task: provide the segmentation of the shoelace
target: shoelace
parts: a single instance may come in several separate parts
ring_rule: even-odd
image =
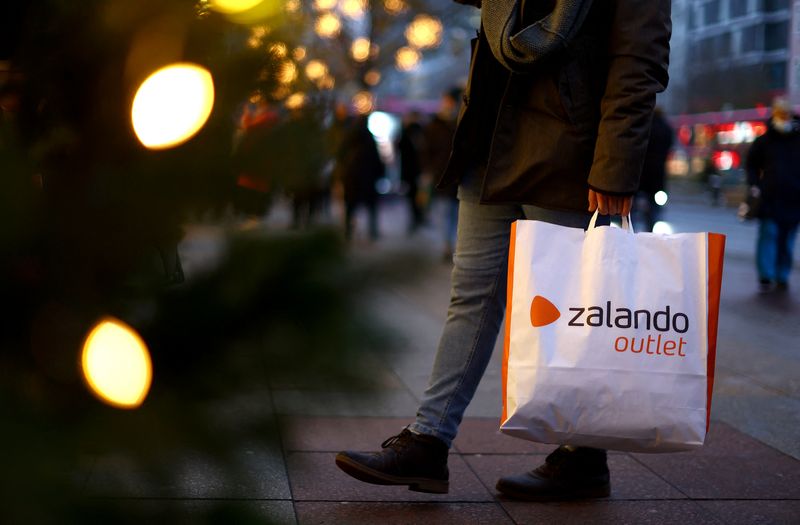
[[[385,440],[381,445],[382,448],[395,448],[395,445],[404,446],[406,442],[410,439],[412,435],[411,431],[406,428],[404,428],[399,434],[391,437]]]

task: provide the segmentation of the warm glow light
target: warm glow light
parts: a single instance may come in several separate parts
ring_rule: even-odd
[[[294,93],[287,98],[284,104],[289,109],[297,109],[302,108],[306,101],[306,96],[302,93]]]
[[[427,15],[418,15],[409,25],[405,31],[405,35],[409,43],[413,46],[420,49],[436,47],[440,44],[442,36],[442,24],[438,19]]]
[[[290,88],[287,86],[278,86],[272,93],[272,98],[276,100],[281,100],[286,98],[290,93]]]
[[[653,226],[652,233],[663,234],[673,234],[674,230],[672,226],[668,223],[663,221],[657,221]]]
[[[369,58],[371,46],[369,39],[361,37],[353,41],[351,48],[351,53],[354,60],[358,62],[362,62],[367,60]]]
[[[404,0],[385,0],[384,5],[385,9],[388,13],[392,15],[396,15],[401,13],[407,10],[408,6]]]
[[[298,0],[288,0],[285,4],[285,10],[290,13],[295,13],[299,11],[301,6],[300,1]]]
[[[368,85],[373,86],[377,85],[381,79],[381,75],[379,71],[375,70],[371,70],[367,72],[364,78],[365,81]]]
[[[657,192],[654,196],[654,200],[656,204],[660,206],[664,206],[667,203],[668,199],[668,194],[664,191],[662,190]]]
[[[402,71],[409,71],[416,67],[421,57],[420,53],[415,49],[408,47],[401,47],[396,53],[396,67]]]
[[[109,318],[100,322],[91,330],[84,343],[81,360],[83,374],[91,391],[103,401],[118,408],[135,408],[141,405],[148,393],[152,379],[152,367],[149,351],[139,335],[130,326],[116,319]]]
[[[292,54],[293,58],[297,61],[301,61],[304,60],[307,54],[306,48],[301,46],[302,47],[299,47],[295,48]]]
[[[365,0],[343,0],[340,9],[343,14],[348,17],[352,19],[357,19],[362,18],[364,14],[366,9],[366,4]]]
[[[319,80],[317,84],[320,89],[327,90],[333,89],[335,86],[335,80],[333,76],[327,74]]]
[[[331,38],[337,36],[341,29],[341,22],[337,16],[331,13],[325,13],[318,18],[315,25],[315,31],[320,37],[327,38]]]
[[[211,0],[211,8],[219,12],[230,14],[241,13],[249,10],[261,4],[264,0]]]
[[[337,4],[337,0],[315,0],[314,5],[315,9],[322,11],[326,11],[335,8]]]
[[[253,28],[252,27],[251,34],[252,36],[258,38],[262,38],[269,34],[270,29],[266,26],[257,26]]]
[[[298,70],[296,65],[292,62],[287,60],[281,63],[277,77],[278,81],[283,84],[288,84],[292,82],[297,78],[298,74]]]
[[[277,42],[270,45],[268,49],[274,55],[279,58],[283,58],[287,56],[288,50],[286,44],[281,42]]]
[[[161,68],[149,76],[140,86],[135,96],[131,112],[134,131],[141,143],[146,147],[152,149],[163,149],[176,146],[190,139],[204,126],[212,111],[214,100],[214,87],[211,73],[206,69],[193,64],[183,63]]]
[[[358,113],[362,114],[366,114],[372,111],[374,106],[373,97],[369,92],[365,91],[361,91],[354,96],[352,100],[353,106]]]
[[[252,48],[255,49],[261,46],[261,42],[262,43],[260,38],[255,36],[250,36],[247,41],[247,45]]]
[[[318,80],[327,75],[328,69],[325,63],[319,60],[312,60],[307,63],[305,70],[307,77],[313,81]]]

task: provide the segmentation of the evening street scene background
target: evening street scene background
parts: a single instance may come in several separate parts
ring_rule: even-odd
[[[663,179],[642,187],[632,216],[636,230],[659,233],[716,232],[727,235],[710,433],[697,451],[668,454],[609,453],[613,494],[605,500],[526,504],[501,497],[494,488],[497,477],[538,465],[553,447],[500,435],[502,339],[450,452],[450,494],[436,495],[360,483],[337,469],[333,457],[343,449],[370,451],[412,422],[427,382],[447,312],[452,265],[454,196],[437,188],[433,159],[449,146],[432,146],[431,122],[454,120],[467,79],[472,41],[481,22],[479,9],[443,0],[40,0],[0,3],[0,353],[0,523],[510,524],[515,523],[800,524],[800,257],[783,289],[760,282],[755,268],[759,222],[747,211],[752,197],[745,170],[750,144],[766,132],[776,96],[800,112],[800,0],[673,0],[669,88],[657,99],[670,138]],[[401,159],[411,146],[419,149],[421,165],[413,179],[402,168]],[[354,157],[372,170],[344,170]]]

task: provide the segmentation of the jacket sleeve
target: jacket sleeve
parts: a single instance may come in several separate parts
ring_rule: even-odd
[[[589,186],[598,191],[611,194],[634,194],[637,190],[648,142],[656,94],[666,88],[668,81],[669,41],[671,33],[671,0],[619,0],[608,4],[612,10],[609,44],[609,71],[601,106],[601,117],[592,168],[588,180]]]

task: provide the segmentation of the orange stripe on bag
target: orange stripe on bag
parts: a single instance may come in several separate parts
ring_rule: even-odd
[[[514,263],[515,255],[516,229],[517,223],[514,221],[511,226],[510,243],[508,259],[507,288],[507,299],[505,321],[504,356],[502,366],[502,397],[503,403],[501,420],[501,424],[507,420],[507,406],[506,402],[507,392],[507,379],[508,363],[510,343],[511,320],[513,289]]]
[[[718,325],[725,242],[725,236],[717,233],[708,233],[708,344],[707,367],[707,419],[706,432],[708,432],[710,421],[711,402],[713,389]]]

